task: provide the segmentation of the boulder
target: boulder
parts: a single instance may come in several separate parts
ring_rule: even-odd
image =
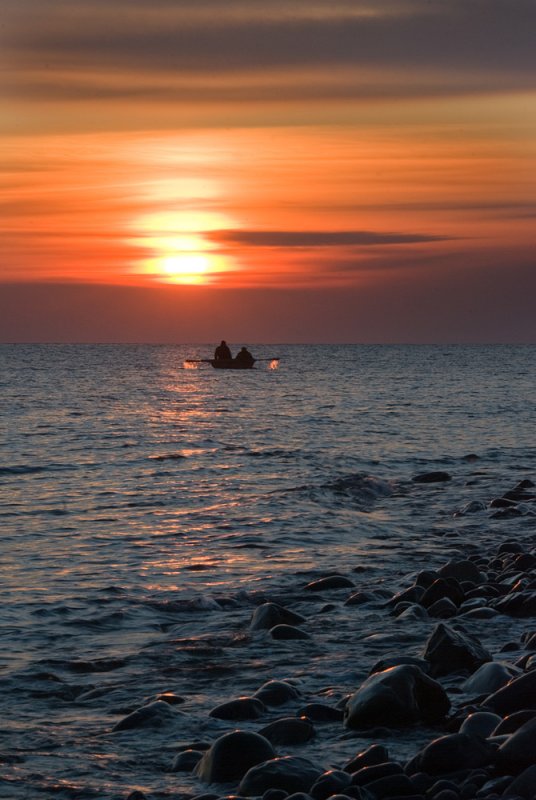
[[[117,723],[112,730],[115,732],[140,728],[158,728],[175,723],[186,716],[185,714],[176,710],[166,702],[159,700],[137,709]]]
[[[300,692],[295,687],[288,683],[283,681],[271,680],[262,685],[255,693],[254,697],[260,700],[267,706],[277,706],[282,705],[289,701],[300,697]]]
[[[336,794],[343,793],[346,788],[350,785],[352,778],[347,772],[340,770],[330,770],[320,775],[309,791],[313,800],[326,800]]]
[[[469,715],[463,722],[458,733],[463,733],[469,736],[477,736],[484,739],[489,737],[500,723],[502,719],[498,715],[490,712],[476,712]]]
[[[209,716],[220,719],[238,721],[256,719],[262,715],[266,709],[264,705],[259,699],[252,697],[240,697],[240,698],[220,704],[209,712]]]
[[[503,717],[525,709],[536,709],[536,670],[532,670],[527,673],[510,681],[507,685],[503,687],[488,697],[483,701],[482,705]]]
[[[460,606],[465,598],[464,592],[459,583],[455,578],[438,578],[433,584],[426,589],[419,602],[425,608],[430,609],[437,601],[445,598],[450,600],[456,607]]]
[[[298,640],[309,639],[311,638],[308,633],[299,628],[292,625],[283,624],[279,624],[270,629],[270,634],[274,640]]]
[[[493,693],[503,687],[514,677],[520,672],[504,664],[493,662],[488,662],[480,667],[464,683],[462,687],[465,692],[475,695],[480,695]]]
[[[445,578],[452,577],[461,582],[465,581],[469,581],[477,584],[482,583],[485,578],[478,567],[474,562],[467,560],[451,560],[439,569],[439,575]]]
[[[289,610],[278,604],[268,602],[257,607],[252,617],[250,625],[251,630],[270,629],[279,624],[298,625],[305,622],[305,618],[300,615]]]
[[[346,772],[353,773],[358,771],[365,767],[367,767],[388,762],[388,750],[382,745],[374,744],[371,745],[365,750],[357,754],[348,762],[343,767]]]
[[[274,745],[282,746],[303,744],[313,738],[315,734],[314,726],[307,719],[293,717],[289,717],[276,720],[270,723],[259,731],[259,734],[267,739]]]
[[[192,772],[203,756],[203,752],[191,749],[187,749],[177,754],[174,759],[171,768],[170,772]]]
[[[347,727],[357,729],[367,728],[382,725],[406,726],[418,721],[434,722],[442,719],[447,713],[450,707],[448,696],[440,684],[428,676],[415,665],[400,665],[370,676],[350,698],[344,711],[344,722]]]
[[[249,797],[262,795],[267,789],[282,789],[289,793],[300,792],[308,793],[315,782],[326,769],[304,758],[293,756],[285,756],[266,761],[251,768],[245,775],[241,781],[238,789],[238,793]]]
[[[462,733],[457,733],[437,738],[427,745],[410,761],[406,768],[409,775],[415,772],[423,772],[433,775],[447,774],[467,769],[474,769],[492,764],[494,760],[495,749],[489,744],[481,739],[472,737]]]
[[[506,741],[500,746],[497,755],[497,762],[504,769],[509,772],[518,773],[529,767],[536,765],[536,717],[523,725],[516,731],[510,735]]]
[[[434,677],[439,677],[463,670],[468,670],[471,674],[483,664],[492,660],[492,656],[481,644],[477,638],[455,630],[443,623],[439,623],[432,633],[425,647],[424,658],[430,663],[430,674]]]
[[[271,743],[265,738],[257,733],[242,731],[234,731],[225,734],[217,739],[201,758],[195,770],[198,777],[203,781],[209,783],[220,782],[224,783],[241,779],[251,767],[271,759],[276,755]]]
[[[442,471],[430,471],[432,472],[422,473],[417,475],[412,478],[412,481],[416,483],[428,483],[445,482],[451,480],[451,476],[449,473]]]
[[[314,722],[340,722],[343,718],[343,712],[341,709],[321,703],[315,702],[308,704],[299,710],[298,715],[301,717],[305,717]]]
[[[307,584],[304,589],[308,591],[319,592],[329,590],[333,590],[355,588],[355,584],[348,578],[339,574],[335,574],[318,579]]]
[[[502,795],[505,798],[523,798],[523,800],[534,800],[536,793],[535,789],[536,785],[536,766],[530,766],[514,779]]]

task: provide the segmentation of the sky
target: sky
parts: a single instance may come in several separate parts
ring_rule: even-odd
[[[0,342],[234,342],[493,343],[536,343],[536,0],[147,0],[2,0],[0,27],[0,208]]]

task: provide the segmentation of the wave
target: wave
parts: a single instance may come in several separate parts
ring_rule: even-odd
[[[379,478],[375,476],[360,472],[352,473],[318,484],[309,484],[291,488],[286,492],[296,492],[308,495],[310,499],[319,502],[325,502],[326,498],[330,496],[338,501],[348,500],[360,510],[367,511],[377,500],[393,495],[400,487],[394,482]]]

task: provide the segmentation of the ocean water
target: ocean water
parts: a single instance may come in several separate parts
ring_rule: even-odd
[[[292,680],[301,691],[301,704],[321,700],[336,707],[365,677],[376,659],[395,653],[418,654],[433,623],[400,625],[380,607],[344,606],[349,590],[317,595],[303,590],[308,582],[334,572],[350,577],[356,588],[396,592],[416,570],[438,566],[469,547],[488,551],[505,539],[534,542],[536,519],[533,506],[521,507],[517,516],[500,515],[488,504],[524,479],[536,480],[536,348],[531,346],[250,346],[258,358],[281,357],[277,370],[264,361],[253,371],[218,371],[203,363],[198,369],[183,369],[184,359],[206,357],[212,348],[198,346],[0,345],[0,529],[1,535],[0,604],[0,797],[125,798],[136,787],[153,799],[200,794],[206,790],[192,774],[169,771],[176,752],[195,742],[208,742],[237,725],[208,716],[217,703],[252,693],[271,678]],[[254,609],[270,599],[304,615],[308,641],[273,641],[268,632],[249,629]],[[113,732],[121,718],[167,691],[180,696],[176,718],[158,727]],[[363,744],[344,737],[342,724],[323,726],[305,754],[330,766],[339,765]],[[503,618],[484,634],[498,647],[521,623]],[[403,757],[415,746],[417,733],[396,738],[389,746]],[[449,472],[448,482],[419,484],[412,477],[432,470]],[[274,708],[261,720],[239,725],[255,731],[283,712]]]

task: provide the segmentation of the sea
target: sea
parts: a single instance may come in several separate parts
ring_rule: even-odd
[[[315,701],[340,709],[380,657],[421,652],[434,621],[404,624],[389,614],[384,602],[423,569],[436,569],[452,557],[494,552],[504,540],[535,544],[535,506],[523,504],[511,515],[489,505],[524,479],[536,482],[536,346],[248,345],[258,360],[254,370],[215,370],[207,362],[189,366],[185,360],[211,357],[214,345],[0,345],[0,798],[125,799],[136,790],[151,799],[194,797],[209,791],[192,772],[172,771],[177,752],[205,747],[230,728],[258,729]],[[284,708],[268,708],[262,719],[233,722],[209,714],[224,701],[252,695],[271,679],[290,681],[299,691],[299,700]],[[333,768],[371,743],[347,733],[341,722],[318,723],[317,736],[307,747],[282,747],[281,755],[297,753]],[[250,625],[255,609],[269,601],[301,614],[307,639],[280,641]],[[174,713],[126,730],[113,730],[127,715],[162,697]],[[501,617],[479,633],[499,653],[523,622]],[[408,758],[422,732],[385,733],[392,757]],[[305,589],[311,582],[334,573],[348,577],[353,588],[318,593]],[[345,605],[351,592],[375,592],[375,604]],[[444,479],[423,484],[414,477],[441,472]],[[234,792],[211,787],[214,798]]]

